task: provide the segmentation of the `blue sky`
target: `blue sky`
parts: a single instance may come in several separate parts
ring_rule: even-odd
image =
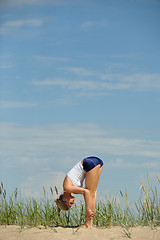
[[[6,188],[10,193],[17,187],[24,193],[36,197],[41,196],[43,187],[57,186],[61,192],[63,178],[73,165],[87,156],[95,155],[104,160],[104,167],[99,185],[99,195],[104,197],[119,196],[119,191],[128,188],[128,199],[137,199],[140,194],[139,185],[146,180],[146,165],[149,169],[150,176],[152,183],[156,182],[156,175],[160,176],[160,33],[159,29],[160,17],[160,2],[156,0],[67,0],[1,0],[0,5],[0,156],[0,181],[4,182]]]

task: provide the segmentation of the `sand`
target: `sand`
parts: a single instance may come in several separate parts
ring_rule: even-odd
[[[48,227],[46,230],[44,227],[30,228],[24,227],[26,228],[22,229],[18,226],[0,226],[0,240],[64,240],[92,240],[96,239],[101,240],[122,240],[129,239],[124,233],[122,228],[120,227],[98,228],[87,229],[65,228],[60,227],[52,228]],[[160,227],[159,227],[152,229],[148,227],[138,227],[130,229],[131,237],[132,240],[160,240]]]

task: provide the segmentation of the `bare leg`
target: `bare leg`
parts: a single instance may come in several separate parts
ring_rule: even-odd
[[[91,211],[95,211],[96,203],[96,193],[97,193],[96,191],[98,184],[100,176],[102,169],[103,168],[99,166],[101,165],[97,165],[97,166],[88,172],[86,174],[85,185],[86,189],[89,189],[90,191],[90,207]],[[92,228],[92,224],[93,220],[92,218],[89,218],[89,216],[86,216],[86,224],[85,222],[86,227]]]

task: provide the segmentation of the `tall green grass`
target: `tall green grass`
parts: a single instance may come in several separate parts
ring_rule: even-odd
[[[46,190],[44,189],[44,198],[40,200],[35,199],[30,197],[24,198],[21,197],[17,189],[10,195],[12,196],[7,196],[6,190],[1,182],[0,189],[0,225],[9,225],[14,224],[22,226],[35,226],[42,225],[46,227],[51,226],[76,227],[84,224],[85,218],[85,208],[83,202],[81,202],[77,205],[75,204],[72,209],[66,212],[62,211],[59,218],[56,205],[51,197],[46,196]],[[156,187],[152,187],[149,182],[149,178],[148,169],[147,170],[147,182],[146,187],[142,184],[140,188],[140,195],[139,200],[132,205],[128,202],[127,195],[127,190],[125,190],[125,197],[121,192],[121,198],[117,198],[113,197],[112,199],[104,201],[98,201],[96,209],[97,212],[94,218],[93,223],[97,227],[120,226],[124,228],[126,235],[130,236],[128,229],[135,226],[149,226],[153,227],[159,225],[160,225],[160,200],[157,189]],[[53,190],[51,187],[51,196],[53,196]],[[160,181],[157,175],[157,179],[160,185]]]

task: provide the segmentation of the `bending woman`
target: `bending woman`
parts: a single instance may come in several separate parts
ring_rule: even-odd
[[[74,204],[75,198],[70,194],[72,193],[77,194],[81,194],[84,196],[85,204],[85,223],[84,227],[88,228],[92,228],[92,226],[93,218],[96,212],[95,208],[96,206],[96,191],[103,165],[103,161],[100,159],[96,157],[92,156],[93,157],[88,157],[77,163],[68,173],[65,178],[63,183],[63,187],[64,193],[56,200],[55,201],[58,207],[58,213],[60,213],[60,210],[67,210]],[[85,181],[85,188],[82,188],[84,179]]]

